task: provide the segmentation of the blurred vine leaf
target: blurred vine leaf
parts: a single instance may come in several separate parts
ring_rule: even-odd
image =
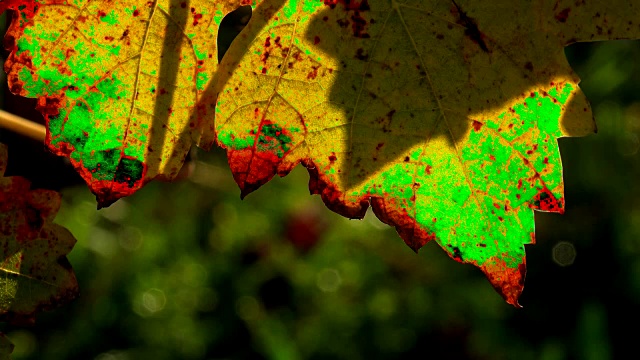
[[[12,356],[10,356],[14,349],[14,344],[8,339],[4,333],[0,333],[0,360],[10,360]]]
[[[227,150],[230,166],[244,196],[277,175],[284,176],[300,162],[310,170],[310,192],[320,195],[330,209],[349,218],[362,218],[370,205],[379,219],[395,227],[408,246],[416,251],[433,239],[454,259],[479,266],[507,302],[517,306],[525,275],[525,244],[535,243],[533,210],[562,213],[564,209],[562,170],[557,138],[592,134],[596,129],[588,102],[578,86],[579,80],[568,64],[562,48],[573,42],[640,37],[640,4],[623,0],[603,2],[548,1],[386,0],[290,1],[279,10],[258,6],[243,33],[230,48],[217,74],[226,78],[217,82],[216,130],[218,143]]]
[[[76,241],[68,230],[52,222],[60,206],[61,198],[57,192],[43,189],[30,190],[30,182],[21,176],[0,177],[0,270],[3,275],[0,284],[3,290],[0,295],[0,321],[8,321],[18,323],[29,323],[34,321],[36,313],[62,305],[76,298],[78,293],[78,286],[75,275],[66,257],[73,247]],[[7,162],[7,147],[0,143],[0,176],[5,173]]]
[[[5,64],[10,90],[15,94],[38,99],[38,107],[47,121],[47,145],[52,152],[69,158],[96,196],[100,206],[106,206],[121,197],[129,195],[154,178],[172,179],[179,171],[193,142],[207,150],[214,142],[213,121],[214,96],[206,96],[205,91],[218,65],[216,41],[220,23],[225,15],[239,6],[251,2],[243,0],[214,1],[202,0],[126,0],[121,1],[99,0],[9,0],[0,5],[0,10],[14,9],[13,21],[5,37],[5,46],[12,51]]]

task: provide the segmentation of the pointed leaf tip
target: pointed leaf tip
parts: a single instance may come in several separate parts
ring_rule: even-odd
[[[502,259],[496,258],[492,258],[479,267],[485,274],[490,282],[499,294],[504,298],[506,302],[517,308],[523,307],[517,302],[524,288],[524,284],[526,273],[526,261],[523,257],[521,262],[513,265],[509,265]]]

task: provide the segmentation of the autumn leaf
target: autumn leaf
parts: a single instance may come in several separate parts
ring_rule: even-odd
[[[591,109],[563,52],[565,46],[575,42],[640,37],[640,4],[623,0],[581,2],[567,1],[467,1],[326,0],[322,1],[290,1],[279,10],[262,3],[221,64],[217,84],[216,130],[218,143],[227,150],[230,166],[244,196],[277,175],[284,176],[300,162],[310,171],[310,193],[319,194],[330,209],[349,218],[362,218],[370,205],[378,219],[395,227],[408,246],[416,251],[433,239],[455,260],[479,266],[506,301],[516,306],[525,278],[525,245],[534,243],[534,210],[562,213],[565,208],[560,155],[557,142],[559,137],[587,135],[596,131]]]
[[[10,356],[14,349],[14,344],[8,339],[4,333],[0,333],[0,360],[10,360],[12,356]]]
[[[216,1],[202,0],[132,0],[122,1],[100,0],[11,0],[2,5],[14,11],[13,20],[5,38],[5,45],[12,52],[5,64],[10,89],[15,94],[38,99],[38,107],[45,117],[48,127],[46,142],[52,152],[69,158],[97,198],[100,206],[106,206],[121,197],[129,195],[155,177],[170,179],[177,174],[192,143],[208,149],[213,142],[213,110],[215,98],[205,96],[205,91],[217,69],[218,56],[216,46],[218,28],[225,14],[251,1],[241,0]]]
[[[7,147],[0,143],[0,270],[3,274],[0,286],[3,290],[0,294],[0,321],[25,322],[32,322],[37,312],[50,309],[66,303],[77,297],[78,291],[77,281],[66,256],[73,247],[76,241],[68,230],[52,222],[60,206],[60,195],[56,192],[48,190],[30,190],[30,182],[21,176],[2,177],[6,169],[7,159]]]

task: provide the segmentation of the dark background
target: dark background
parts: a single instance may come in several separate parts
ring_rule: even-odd
[[[69,228],[79,241],[69,257],[80,282],[81,298],[58,310],[40,315],[35,327],[0,326],[16,346],[13,359],[88,359],[111,360],[138,359],[355,359],[412,357],[490,359],[609,359],[635,353],[640,315],[640,165],[637,154],[640,143],[640,42],[614,41],[570,46],[566,52],[593,107],[599,130],[597,135],[559,140],[564,167],[567,205],[565,215],[536,213],[536,245],[527,247],[528,277],[520,302],[525,308],[516,310],[501,299],[478,269],[451,261],[434,242],[415,255],[390,228],[380,223],[370,212],[363,221],[347,220],[327,210],[317,196],[308,196],[306,170],[298,168],[285,179],[275,179],[241,202],[222,151],[198,152],[192,177],[177,183],[152,182],[135,195],[97,212],[95,200],[64,159],[49,156],[40,143],[0,130],[0,141],[10,146],[9,174],[29,177],[36,187],[62,189],[64,203],[56,221]],[[3,107],[11,112],[41,122],[32,100],[13,97],[4,86]],[[227,42],[240,20],[240,15],[230,25]]]

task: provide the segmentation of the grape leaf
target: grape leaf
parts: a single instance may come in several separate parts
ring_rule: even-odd
[[[8,339],[4,333],[0,333],[0,360],[10,360],[12,356],[10,356],[14,349],[14,344]]]
[[[596,131],[589,104],[578,86],[579,79],[567,62],[562,48],[573,42],[640,37],[640,3],[625,1],[533,1],[357,0],[291,1],[279,9],[259,5],[243,34],[231,47],[218,71],[216,119],[217,141],[227,152],[230,166],[244,196],[277,175],[284,176],[300,162],[310,171],[310,193],[319,194],[330,209],[349,218],[362,218],[370,205],[378,218],[393,227],[414,251],[434,239],[453,259],[479,267],[506,301],[517,307],[525,276],[525,244],[535,243],[533,210],[562,213],[565,209],[558,137],[587,135]]]
[[[5,37],[5,46],[12,52],[5,64],[10,89],[15,94],[38,99],[38,107],[45,117],[48,127],[46,142],[52,152],[69,158],[97,198],[100,206],[106,206],[121,197],[130,195],[153,178],[173,178],[179,171],[192,142],[206,149],[213,143],[213,109],[216,99],[205,95],[205,90],[217,68],[216,38],[219,25],[225,14],[250,1],[242,0],[215,1],[203,0],[133,0],[121,1],[99,0],[12,0],[2,5],[15,11],[12,23]]]
[[[60,195],[54,191],[38,189],[30,191],[30,184],[27,179],[15,176],[9,177],[2,177],[6,169],[7,159],[7,147],[0,143],[0,270],[3,274],[0,284],[0,321],[32,322],[36,313],[43,310],[48,310],[73,300],[78,295],[78,286],[76,278],[65,255],[73,248],[76,241],[68,230],[52,222],[60,206]]]

